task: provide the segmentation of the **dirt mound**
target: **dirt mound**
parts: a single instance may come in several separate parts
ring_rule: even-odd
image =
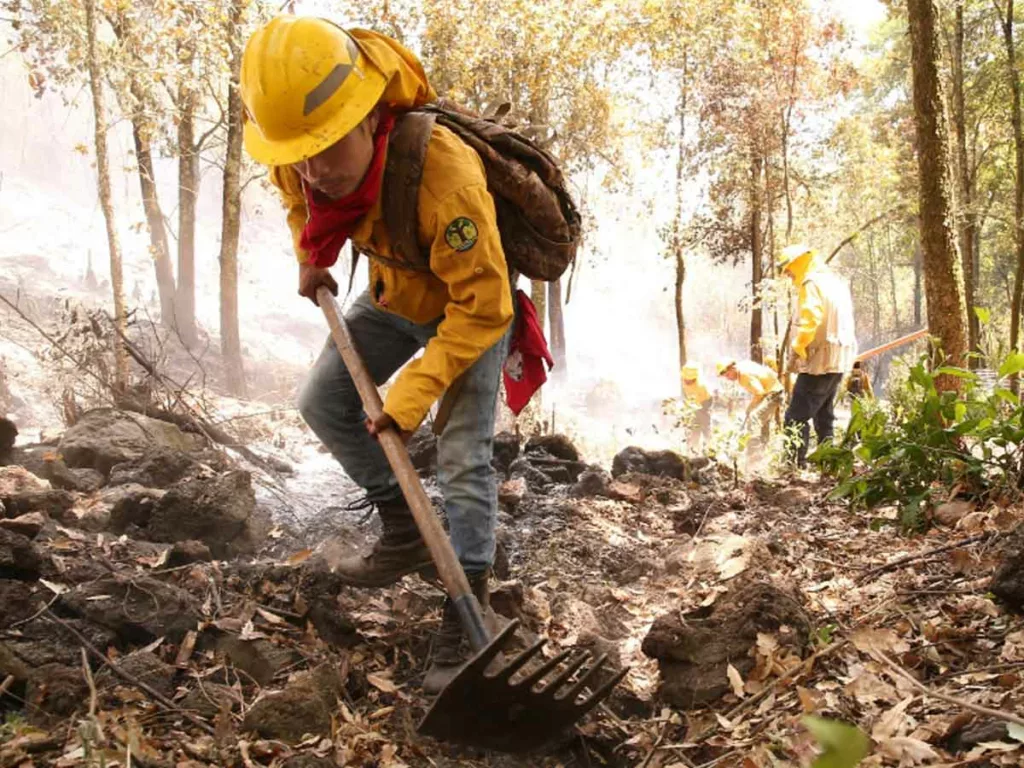
[[[776,636],[778,646],[800,656],[804,655],[811,633],[811,622],[796,598],[768,584],[754,584],[720,598],[710,609],[681,616],[677,611],[657,618],[641,645],[644,654],[658,661],[661,677],[660,696],[669,703],[684,709],[699,707],[715,701],[731,690],[728,669],[730,665],[745,677],[756,667],[759,635],[766,634]]]

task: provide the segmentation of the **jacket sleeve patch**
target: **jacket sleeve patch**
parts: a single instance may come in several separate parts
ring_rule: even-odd
[[[476,224],[470,219],[466,217],[456,217],[445,229],[445,241],[452,249],[458,252],[464,252],[469,250],[478,242],[479,234]]]

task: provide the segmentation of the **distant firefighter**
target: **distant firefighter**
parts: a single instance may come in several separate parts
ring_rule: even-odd
[[[751,361],[739,361],[727,357],[719,360],[716,364],[716,370],[719,376],[738,384],[751,395],[743,425],[760,441],[753,446],[763,445],[769,439],[772,425],[776,420],[784,399],[784,389],[776,373],[770,367]]]
[[[818,444],[831,440],[834,430],[834,401],[844,375],[852,369],[857,350],[852,302],[848,285],[820,259],[818,254],[804,244],[788,246],[780,253],[779,266],[798,288],[798,305],[794,337],[790,351],[790,369],[798,373],[785,418],[786,429],[792,428],[800,435],[795,457],[798,466],[805,466],[810,436],[810,422],[813,421]]]
[[[711,434],[711,412],[713,397],[707,386],[698,363],[688,362],[681,368],[681,377],[684,400],[694,409],[694,425],[690,430],[688,437],[689,448],[696,453],[709,442]]]

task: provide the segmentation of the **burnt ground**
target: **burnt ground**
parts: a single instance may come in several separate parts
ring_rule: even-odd
[[[548,655],[573,646],[607,654],[631,670],[612,696],[573,731],[541,753],[511,757],[454,747],[419,736],[414,728],[430,703],[418,690],[443,597],[437,588],[412,576],[389,590],[358,590],[339,586],[328,571],[331,558],[374,532],[353,514],[326,509],[319,527],[277,521],[258,553],[215,560],[200,547],[143,541],[144,528],[130,534],[82,529],[80,516],[49,514],[25,521],[22,507],[0,529],[0,678],[4,716],[0,766],[129,765],[178,766],[525,766],[765,766],[809,764],[816,749],[800,722],[806,713],[855,723],[873,739],[866,765],[1020,765],[1022,750],[1004,722],[966,707],[1019,713],[1024,685],[1024,622],[990,592],[992,574],[1012,559],[1019,509],[948,510],[928,534],[906,539],[894,529],[891,510],[855,513],[827,501],[828,484],[811,475],[779,481],[739,480],[713,469],[694,481],[629,473],[572,483],[543,483],[520,466],[522,481],[504,485],[499,534],[508,568],[493,585],[497,612],[523,622],[522,637],[549,636]],[[879,572],[883,565],[965,540],[965,544]],[[1015,572],[1011,566],[998,592],[1013,601]],[[74,509],[90,508],[95,492],[74,495]]]

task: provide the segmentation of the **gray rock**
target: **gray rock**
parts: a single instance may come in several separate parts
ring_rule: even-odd
[[[270,694],[259,700],[249,709],[243,722],[243,730],[256,732],[264,738],[281,740],[293,744],[298,743],[308,734],[327,736],[331,734],[331,714],[335,711],[337,698],[341,693],[342,687],[336,671],[326,665],[310,672],[297,675],[282,691]]]
[[[521,447],[519,439],[515,434],[508,432],[501,432],[493,438],[493,451],[492,464],[500,475],[507,475],[511,464],[519,456]]]
[[[30,539],[34,539],[49,520],[45,513],[37,512],[30,512],[11,519],[0,520],[0,526],[8,530],[22,535]]]
[[[162,446],[155,446],[146,450],[144,454],[138,458],[115,465],[111,470],[108,483],[112,486],[130,484],[140,485],[145,487],[166,489],[183,480],[199,473],[203,466],[192,454]]]
[[[756,583],[722,597],[711,607],[709,615],[681,616],[678,610],[658,617],[642,643],[642,653],[657,660],[661,677],[659,698],[684,710],[704,707],[730,692],[727,670],[730,663],[745,677],[755,666],[754,652],[758,633],[776,633],[782,646],[801,656],[807,649],[812,628],[809,618],[794,597],[768,584]]]
[[[47,573],[52,567],[41,551],[26,536],[0,527],[0,579],[34,580]]]
[[[180,703],[181,708],[198,714],[203,717],[212,719],[223,709],[230,711],[238,706],[238,696],[230,687],[215,683],[199,680],[197,687],[189,691]]]
[[[179,642],[188,631],[195,628],[200,618],[200,611],[196,600],[186,591],[148,576],[138,575],[131,577],[115,575],[79,585],[60,596],[60,604],[66,610],[114,633],[127,645],[145,645],[164,635],[171,642]]]
[[[159,502],[167,492],[133,484],[117,485],[104,489],[100,495],[100,501],[109,508],[109,526],[112,531],[121,533],[131,524],[143,528],[147,526],[155,511]]]
[[[647,451],[634,445],[625,449],[615,456],[613,460],[612,473],[613,477],[617,478],[626,473],[636,473],[682,479],[687,479],[689,468],[687,460],[677,453],[670,451]]]
[[[561,433],[551,435],[539,435],[531,437],[527,442],[525,449],[526,454],[537,452],[544,452],[555,458],[574,462],[579,461],[580,457],[578,450],[569,438]]]
[[[118,668],[145,683],[168,698],[173,694],[175,689],[174,680],[177,670],[157,657],[154,653],[146,651],[137,651],[121,657],[117,661]],[[108,670],[103,670],[96,681],[102,685],[125,685],[124,680]]]
[[[209,547],[202,542],[194,540],[188,540],[177,542],[172,546],[168,555],[167,563],[168,567],[176,567],[192,563],[203,562],[208,562],[213,559]]]
[[[199,436],[182,432],[177,426],[138,414],[110,409],[96,409],[87,413],[73,426],[66,431],[57,449],[69,467],[88,467],[107,475],[115,465],[140,458],[150,449],[161,446],[181,451],[200,450],[204,443]]]
[[[166,492],[157,504],[147,526],[148,535],[155,541],[168,542],[199,540],[206,544],[215,557],[225,557],[248,548],[251,543],[241,544],[249,520],[255,507],[255,496],[249,472],[233,470],[212,478],[197,478],[178,485]]]
[[[45,455],[40,468],[41,476],[48,480],[56,488],[68,491],[83,493],[91,493],[103,486],[105,478],[102,473],[90,468],[82,468],[74,469],[67,466],[63,459],[55,455]]]
[[[590,469],[583,472],[574,486],[571,491],[572,495],[578,498],[584,498],[602,496],[608,496],[610,486],[612,479],[608,473],[600,469]]]

